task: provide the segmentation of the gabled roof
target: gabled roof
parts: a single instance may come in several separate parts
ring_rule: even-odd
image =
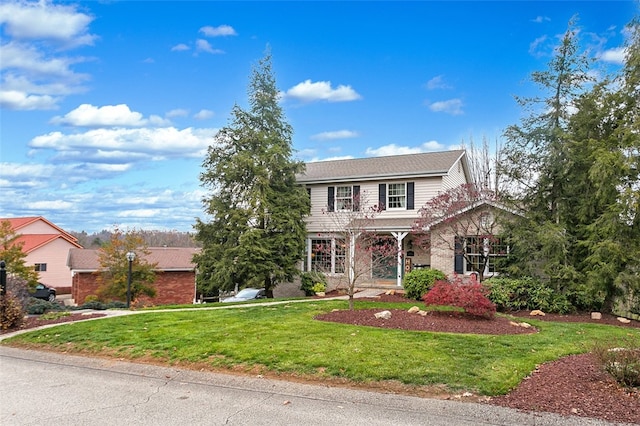
[[[36,217],[27,217],[5,218],[0,218],[0,222],[8,221],[12,229],[17,235],[16,244],[22,244],[22,251],[27,254],[59,238],[63,239],[73,246],[80,248],[82,247],[76,238],[51,222],[40,216]],[[38,234],[23,234],[20,230],[38,221],[42,221],[52,228],[52,231],[57,231],[60,233]]]
[[[53,228],[61,234],[66,235],[68,239],[78,241],[75,237],[56,225],[41,216],[37,216],[35,217],[24,217],[4,218],[0,218],[0,222],[7,221],[11,224],[12,229],[17,233],[19,233],[19,230],[37,221],[41,221]]]
[[[455,151],[434,152],[367,158],[324,161],[306,163],[306,171],[296,177],[299,183],[323,183],[353,181],[380,180],[391,178],[409,178],[447,175],[458,160],[462,161],[465,172],[469,180],[467,163],[464,149]]]
[[[161,271],[187,271],[194,270],[196,266],[193,262],[193,256],[201,250],[197,248],[173,247],[156,247],[154,248],[148,248],[149,253],[145,258],[146,262],[152,264],[157,264],[156,270]],[[91,272],[96,271],[100,269],[100,264],[98,259],[99,249],[80,249],[70,248],[67,261],[67,265],[72,271]]]
[[[430,231],[434,227],[447,220],[461,215],[474,210],[483,206],[486,206],[509,213],[515,216],[521,216],[523,214],[502,204],[492,200],[477,200],[460,209],[455,212],[437,219],[425,225],[423,228],[426,231]]]
[[[75,241],[67,239],[66,235],[58,234],[29,234],[25,235],[19,235],[16,240],[17,245],[18,244],[22,243],[22,251],[27,254],[57,239],[61,239],[66,241],[76,247],[81,248],[82,246]]]

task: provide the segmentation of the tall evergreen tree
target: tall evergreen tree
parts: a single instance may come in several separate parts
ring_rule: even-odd
[[[584,84],[588,81],[589,59],[579,52],[578,32],[574,19],[572,19],[546,70],[532,73],[531,78],[541,89],[547,97],[517,98],[518,103],[531,112],[519,125],[509,126],[505,133],[506,141],[499,166],[500,173],[516,183],[516,192],[511,194],[529,213],[512,231],[514,252],[512,258],[516,262],[514,267],[519,273],[536,274],[549,281],[557,290],[564,291],[573,286],[578,278],[572,251],[574,243],[567,214],[572,211],[574,192],[567,181],[568,147],[568,125],[571,114],[575,107],[575,99],[582,93]]]
[[[545,111],[535,118],[546,124],[542,126],[511,126],[507,132],[510,161],[502,166],[513,176],[520,177],[533,170],[528,177],[532,184],[516,196],[529,211],[527,218],[512,229],[514,253],[511,271],[546,278],[560,291],[567,293],[578,308],[611,310],[617,297],[640,292],[640,215],[638,211],[640,196],[640,140],[639,133],[640,65],[638,25],[636,21],[629,26],[631,37],[627,47],[626,63],[622,71],[612,80],[604,80],[583,93],[578,93],[580,83],[585,81],[583,68],[572,66],[585,63],[564,55],[577,52],[575,47],[567,48],[567,34],[550,67],[558,72],[566,66],[564,73],[554,72],[556,86],[549,86],[552,92]],[[564,100],[572,113],[563,113],[559,100]],[[562,80],[569,87],[561,88]],[[524,124],[532,124],[535,120],[531,119]]]
[[[624,69],[610,84],[606,80],[580,99],[578,112],[571,120],[571,130],[575,140],[573,157],[584,159],[584,165],[579,169],[581,174],[574,173],[574,180],[583,182],[583,194],[576,209],[581,221],[578,231],[578,240],[584,254],[584,261],[581,268],[591,289],[601,296],[606,309],[612,309],[614,300],[632,295],[638,297],[636,310],[640,311],[640,95],[640,36],[638,22],[634,21],[628,27],[631,36],[626,49],[627,53]]]
[[[292,128],[285,120],[271,64],[271,56],[270,52],[254,67],[249,88],[249,111],[234,105],[231,123],[218,132],[208,150],[200,177],[201,183],[209,192],[203,200],[205,210],[211,219],[207,222],[196,219],[196,239],[204,245],[201,253],[195,257],[198,268],[198,281],[201,292],[215,289],[231,290],[236,286],[260,286],[266,289],[268,297],[272,297],[272,290],[280,282],[291,280],[298,272],[297,264],[303,259],[306,234],[304,218],[311,211],[307,191],[296,183],[296,174],[303,171],[304,163],[292,159]]]

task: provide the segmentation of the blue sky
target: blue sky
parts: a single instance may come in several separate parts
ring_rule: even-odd
[[[40,2],[5,0],[0,4],[0,217],[43,216],[67,230],[93,232],[118,226],[126,228],[191,231],[196,217],[204,217],[198,178],[204,154],[216,131],[229,122],[234,103],[246,108],[250,71],[270,45],[274,72],[288,122],[293,126],[296,158],[306,161],[457,149],[462,142],[498,141],[507,125],[518,123],[522,113],[513,97],[537,94],[528,79],[531,72],[544,69],[571,16],[577,15],[581,42],[595,60],[593,74],[599,76],[620,67],[623,61],[624,26],[639,12],[638,1],[577,2],[561,1],[338,2],[88,1]]]

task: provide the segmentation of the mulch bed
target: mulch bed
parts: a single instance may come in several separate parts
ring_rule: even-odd
[[[488,334],[496,335],[507,334],[528,334],[536,332],[535,328],[525,328],[521,326],[514,325],[515,322],[503,317],[497,317],[493,320],[472,317],[458,312],[429,312],[424,316],[417,313],[410,313],[405,309],[389,309],[392,317],[388,319],[376,318],[375,314],[382,311],[382,309],[362,309],[352,311],[346,310],[334,311],[316,316],[316,320],[345,323],[355,325],[379,327],[383,328],[422,331],[459,333]]]
[[[594,418],[616,423],[640,424],[640,389],[628,390],[621,386],[608,374],[598,367],[595,357],[589,353],[569,356],[541,365],[528,377],[507,395],[489,398],[485,403],[528,411],[557,413],[562,415]],[[375,318],[374,314],[383,309],[367,309],[360,311],[336,311],[316,317],[323,320],[352,324],[402,329],[488,334],[513,334],[514,329],[523,332],[532,332],[509,325],[504,329],[504,321],[473,320],[459,316],[438,314],[424,317],[401,310],[390,310],[393,316],[388,321]],[[634,330],[640,328],[640,321],[633,320],[627,324],[618,321],[616,316],[603,314],[600,320],[591,319],[591,313],[583,313],[567,315],[549,314],[542,316],[530,316],[530,310],[509,313],[519,322],[525,322],[530,319],[561,322],[576,322],[613,325]],[[359,298],[358,300],[393,302],[412,302],[400,293],[394,294],[383,294],[375,298]],[[422,302],[415,301],[416,307],[425,307]]]

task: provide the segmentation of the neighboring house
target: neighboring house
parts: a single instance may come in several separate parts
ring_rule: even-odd
[[[19,217],[15,218],[0,218],[0,221],[9,221],[13,230],[18,237],[16,242],[22,245],[22,250],[26,254],[25,265],[32,265],[39,274],[39,281],[57,290],[58,294],[68,292],[71,286],[71,275],[66,265],[68,251],[72,248],[76,249],[82,247],[76,238],[54,224],[42,217]]]
[[[434,258],[429,250],[422,250],[415,242],[411,232],[419,216],[419,209],[429,200],[441,192],[471,182],[465,150],[450,151],[355,159],[315,162],[307,163],[305,172],[297,177],[297,181],[308,189],[311,202],[311,212],[307,220],[307,255],[303,267],[305,271],[317,270],[337,279],[344,274],[344,260],[347,248],[336,232],[330,212],[358,209],[374,206],[378,212],[367,226],[379,233],[393,236],[400,250],[401,255],[392,267],[373,270],[367,282],[402,285],[402,278],[405,272],[417,267],[430,267],[439,269],[446,273],[453,273],[455,257],[453,250],[447,258],[440,254]]]
[[[148,248],[149,254],[145,258],[146,262],[157,265],[155,286],[157,293],[153,299],[142,295],[138,302],[144,305],[187,304],[196,302],[195,272],[196,266],[193,262],[193,256],[200,249],[196,248],[157,247],[159,248]],[[96,294],[99,286],[97,279],[100,273],[99,250],[89,249],[74,249],[68,251],[67,267],[71,270],[72,280],[72,297],[75,303],[79,305],[83,304],[87,296]]]

